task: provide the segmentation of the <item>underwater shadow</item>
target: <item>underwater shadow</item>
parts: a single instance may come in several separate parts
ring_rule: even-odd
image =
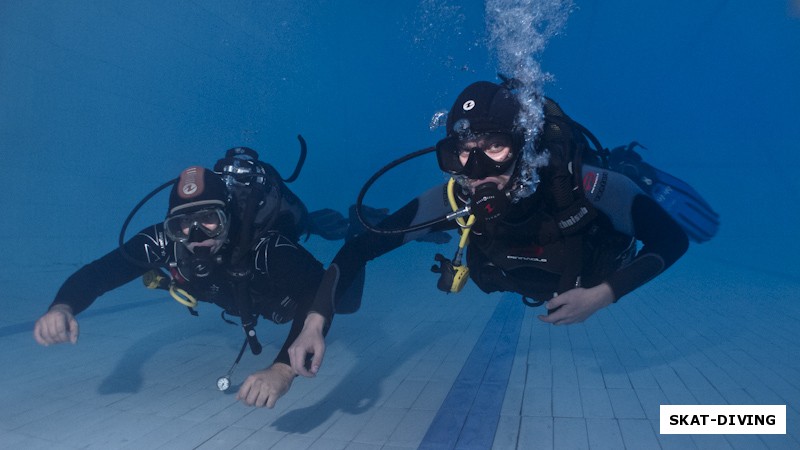
[[[338,411],[351,415],[359,415],[371,409],[380,398],[383,390],[382,382],[411,357],[431,343],[430,337],[437,335],[436,322],[429,322],[418,327],[404,340],[394,344],[377,358],[358,357],[357,362],[334,388],[319,402],[304,408],[291,410],[275,420],[272,424],[279,432],[307,434],[324,423]],[[383,342],[388,335],[382,330],[378,329],[379,335],[372,335],[374,342]]]
[[[102,381],[98,387],[97,392],[101,395],[107,395],[123,393],[137,393],[141,390],[143,383],[142,366],[164,347],[179,341],[185,341],[201,334],[207,335],[208,329],[202,328],[190,333],[184,328],[170,325],[143,338],[130,345],[121,355],[115,367]]]

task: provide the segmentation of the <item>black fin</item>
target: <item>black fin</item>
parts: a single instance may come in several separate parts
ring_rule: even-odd
[[[386,208],[374,208],[366,205],[362,205],[362,215],[369,224],[376,225],[389,216],[389,210]],[[449,233],[441,231],[434,231],[414,239],[419,242],[428,242],[440,244],[448,243],[453,238]],[[350,221],[350,227],[347,239],[351,238],[365,229],[357,217],[355,211],[355,204],[349,209]]]
[[[445,244],[451,241],[452,235],[446,232],[442,231],[433,231],[417,238],[416,241],[421,242],[429,242],[439,244]]]
[[[348,226],[348,220],[340,213],[332,209],[328,208],[310,212],[308,216],[308,229],[309,233],[318,235],[327,240],[339,240],[344,239],[347,234]]]
[[[362,204],[361,215],[370,224],[375,225],[377,224],[389,215],[389,210],[385,208],[375,208]],[[347,232],[346,240],[350,239],[364,231],[365,229],[363,225],[358,218],[356,214],[356,205],[351,205],[349,209],[349,228]]]

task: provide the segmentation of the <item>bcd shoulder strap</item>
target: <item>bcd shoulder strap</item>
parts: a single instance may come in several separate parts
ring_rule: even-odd
[[[547,98],[544,105],[545,121],[539,143],[542,149],[546,149],[550,155],[550,162],[542,179],[549,191],[554,212],[553,216],[558,233],[563,238],[565,245],[565,253],[569,259],[559,281],[558,294],[580,285],[580,275],[583,269],[583,253],[584,231],[592,224],[597,215],[597,209],[586,199],[581,178],[581,170],[584,154],[591,150],[580,126],[566,115],[557,103]],[[554,230],[542,230],[551,234]]]

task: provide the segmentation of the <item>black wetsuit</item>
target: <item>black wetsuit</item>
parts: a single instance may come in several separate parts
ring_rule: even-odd
[[[246,256],[246,263],[252,271],[252,278],[249,285],[253,305],[252,312],[276,323],[283,323],[293,320],[290,332],[275,361],[289,364],[288,348],[302,329],[303,322],[323,274],[322,264],[300,245],[278,233],[271,233],[259,241]],[[76,315],[88,308],[98,297],[141,276],[148,270],[128,261],[117,248],[101,258],[82,267],[67,279],[58,292],[52,304],[68,304]],[[234,300],[232,283],[226,273],[225,267],[217,267],[209,277],[193,279],[175,267],[170,270],[178,286],[199,300],[216,304],[232,315],[238,315],[238,309]],[[163,230],[163,223],[146,228],[130,239],[125,245],[126,252],[133,258],[168,269],[171,262],[176,261],[176,253],[186,248],[168,239]],[[231,253],[226,243],[219,252],[223,259]]]
[[[596,217],[581,230],[583,251],[582,266],[579,271],[581,287],[592,287],[605,282],[610,284],[616,300],[647,282],[674,263],[688,249],[688,238],[678,224],[652,199],[646,195],[627,177],[618,173],[586,165],[582,168],[585,197],[597,212]],[[512,291],[537,300],[549,300],[558,289],[561,277],[571,260],[566,253],[563,236],[545,234],[543,230],[552,229],[553,216],[546,212],[551,205],[544,178],[539,190],[531,196],[511,205],[505,216],[488,227],[475,226],[471,233],[467,256],[471,279],[485,292]],[[431,231],[458,228],[452,221],[403,235],[383,235],[365,232],[348,241],[336,255],[326,275],[311,310],[331,319],[334,313],[354,312],[360,305],[360,283],[367,262]],[[384,229],[403,228],[444,216],[452,211],[446,196],[446,185],[433,188],[385,219],[379,226]],[[636,241],[643,243],[641,249],[636,253]]]

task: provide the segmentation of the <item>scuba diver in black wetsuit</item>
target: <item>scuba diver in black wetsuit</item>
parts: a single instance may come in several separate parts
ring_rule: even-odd
[[[449,183],[435,187],[416,198],[376,226],[364,223],[373,232],[364,232],[346,242],[328,268],[301,333],[289,349],[293,369],[300,375],[315,376],[324,356],[324,337],[335,313],[350,313],[358,310],[365,263],[431,231],[459,229],[462,239],[454,259],[436,255],[437,265],[431,269],[440,274],[438,288],[446,292],[458,292],[469,276],[483,292],[508,291],[519,293],[530,307],[545,303],[549,314],[538,316],[544,322],[561,325],[581,322],[663,272],[685,253],[688,247],[687,233],[673,217],[626,175],[604,168],[603,158],[610,159],[589,132],[572,120],[551,99],[543,99],[544,121],[535,134],[520,126],[521,105],[507,79],[503,84],[476,82],[459,94],[447,117],[446,136],[435,146],[397,160],[366,183],[359,197],[359,204],[368,186],[389,167],[435,150],[440,168],[453,176]],[[467,247],[466,265],[462,264],[462,250]],[[713,228],[716,232],[717,216],[712,210]],[[591,139],[596,151],[587,151]]]
[[[251,374],[240,387],[237,398],[247,405],[272,408],[277,400],[288,391],[295,375],[291,368],[287,348],[298,334],[324,272],[323,265],[299,245],[291,227],[281,226],[279,218],[267,232],[246,236],[247,225],[235,211],[236,202],[229,187],[219,174],[200,167],[191,167],[183,171],[171,191],[166,220],[146,228],[115,250],[81,268],[65,281],[48,310],[35,324],[34,335],[36,341],[44,346],[66,342],[77,343],[79,328],[75,316],[85,310],[101,295],[144,275],[149,286],[169,289],[174,298],[187,306],[193,314],[198,300],[218,304],[229,315],[240,316],[251,349],[255,355],[261,351],[254,329],[258,315],[279,324],[292,321],[291,329],[275,360],[269,367]],[[218,388],[225,391],[230,385],[229,375],[218,380]],[[245,349],[243,344],[237,363]]]

